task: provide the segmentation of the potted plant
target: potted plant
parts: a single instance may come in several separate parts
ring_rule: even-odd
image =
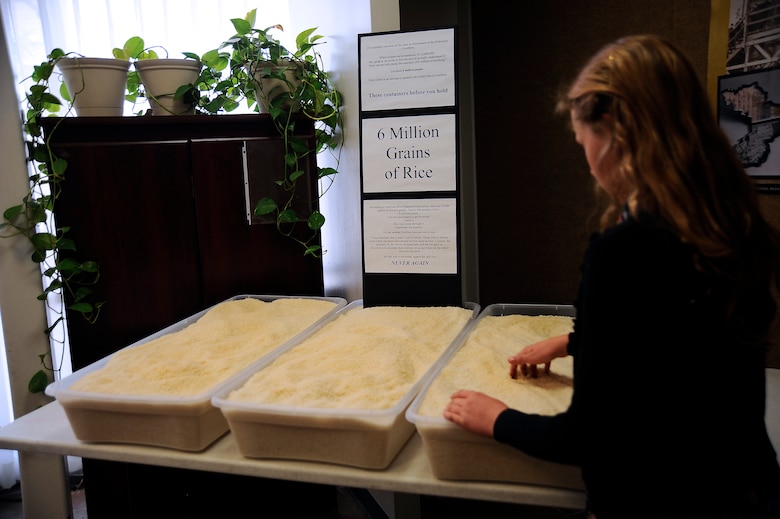
[[[135,70],[129,72],[127,80],[125,98],[135,104],[142,98],[148,98],[152,115],[191,115],[202,104],[206,113],[215,113],[220,110],[230,111],[239,104],[225,98],[215,102],[207,94],[213,91],[228,63],[227,53],[212,51],[202,58],[192,52],[183,52],[184,58],[169,58],[165,49],[165,57],[160,58],[154,48],[145,48],[143,39],[135,35],[127,40],[122,48],[113,48],[113,54],[116,58],[131,61]]]
[[[61,72],[68,92],[68,98],[72,100],[74,109],[79,116],[122,116],[124,107],[124,93],[130,64],[128,60],[112,58],[93,58],[78,56],[68,56],[64,55],[54,58],[54,63]]]
[[[135,61],[134,66],[145,89],[145,95],[149,100],[153,115],[191,115],[195,113],[195,99],[186,95],[189,86],[195,83],[200,73],[201,67],[201,61],[183,58],[157,58]],[[185,86],[185,91],[179,94],[179,88]]]
[[[304,254],[321,255],[321,246],[316,242],[326,218],[315,208],[308,214],[298,214],[293,207],[298,182],[306,181],[303,163],[308,156],[328,150],[334,152],[337,165],[342,144],[341,94],[335,87],[323,65],[322,58],[316,47],[322,43],[322,35],[315,34],[316,28],[307,29],[297,35],[295,49],[289,50],[273,34],[273,30],[282,31],[280,24],[261,29],[255,28],[256,10],[251,10],[242,18],[231,19],[237,33],[224,42],[218,51],[230,49],[229,80],[221,85],[229,88],[223,95],[235,98],[236,90],[255,111],[268,113],[284,142],[285,175],[276,181],[285,194],[281,197],[265,196],[256,202],[254,210],[255,215],[272,215],[279,231],[297,241],[304,247]],[[315,125],[315,142],[313,146],[294,134],[296,116],[312,119]],[[332,179],[338,173],[336,168],[317,166],[317,179]],[[294,232],[299,222],[305,222],[308,232],[302,237]]]

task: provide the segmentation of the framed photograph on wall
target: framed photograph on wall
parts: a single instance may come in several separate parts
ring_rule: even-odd
[[[719,123],[729,138],[749,175],[763,179],[780,179],[780,66],[771,68],[725,75],[718,78],[718,104],[717,108]]]

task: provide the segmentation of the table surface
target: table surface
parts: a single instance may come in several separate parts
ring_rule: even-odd
[[[0,429],[0,448],[30,452],[45,453],[224,473],[380,490],[412,494],[422,494],[517,503],[575,509],[583,509],[585,501],[584,492],[533,485],[491,482],[447,481],[436,478],[429,467],[420,437],[415,433],[387,469],[379,470],[364,469],[323,463],[287,460],[264,460],[244,458],[229,432],[202,452],[192,453],[162,448],[119,444],[84,443],[76,439],[61,405],[56,401],[19,418]],[[780,451],[780,369],[767,369],[767,406],[766,421],[770,437],[776,450]]]

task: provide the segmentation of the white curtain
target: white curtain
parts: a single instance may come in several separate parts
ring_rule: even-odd
[[[178,58],[186,51],[200,55],[217,47],[234,33],[231,18],[243,18],[248,11],[257,8],[257,26],[262,28],[276,24],[289,27],[289,10],[287,0],[0,0],[18,95],[22,99],[29,83],[22,81],[30,76],[34,66],[44,61],[51,50],[57,48],[91,57],[112,57],[112,49],[123,45],[129,37],[138,36],[143,38],[147,47],[155,47],[155,51],[162,56],[161,47],[167,50],[168,56]],[[285,31],[279,35],[284,43],[294,42],[294,35]],[[132,114],[132,107],[128,106],[126,115]]]
[[[8,376],[8,368],[5,355],[5,343],[1,332],[0,335],[0,395],[3,397],[0,400],[0,427],[4,426],[12,421],[13,417],[11,410],[9,377]],[[19,477],[18,468],[18,459],[15,451],[4,450],[0,450],[0,488],[8,489],[14,486]],[[2,331],[2,320],[0,317],[0,331]]]
[[[262,28],[279,23],[286,29],[289,25],[289,10],[287,0],[0,0],[0,4],[7,45],[20,104],[30,84],[29,78],[35,66],[46,60],[47,54],[54,48],[95,57],[111,57],[113,48],[122,46],[127,39],[133,36],[142,36],[147,47],[156,47],[157,54],[164,55],[158,47],[166,48],[169,57],[182,57],[182,52],[192,52],[200,55],[218,46],[235,33],[230,18],[241,18],[252,9],[257,8],[257,26]],[[8,371],[2,334],[0,337],[0,426],[9,422],[13,415],[8,383]],[[9,488],[19,477],[15,452],[0,450],[0,488]],[[286,45],[295,41],[292,32],[278,35]],[[131,115],[133,109],[129,102],[125,115]],[[65,365],[62,373],[69,373],[70,367]],[[18,132],[21,139],[21,125]]]

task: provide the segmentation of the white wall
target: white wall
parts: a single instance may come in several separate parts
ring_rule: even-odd
[[[326,295],[344,297],[350,301],[362,298],[362,252],[358,83],[358,34],[394,30],[399,28],[398,2],[387,0],[325,0],[317,2],[317,9],[311,9],[311,0],[290,0],[290,17],[294,24],[291,28],[294,34],[311,27],[318,27],[326,43],[320,49],[330,72],[335,74],[336,83],[347,101],[344,110],[344,132],[345,144],[335,181],[321,201],[321,210],[327,219],[322,231],[323,248],[326,252],[323,257]],[[325,161],[322,154],[319,160],[323,166]]]

